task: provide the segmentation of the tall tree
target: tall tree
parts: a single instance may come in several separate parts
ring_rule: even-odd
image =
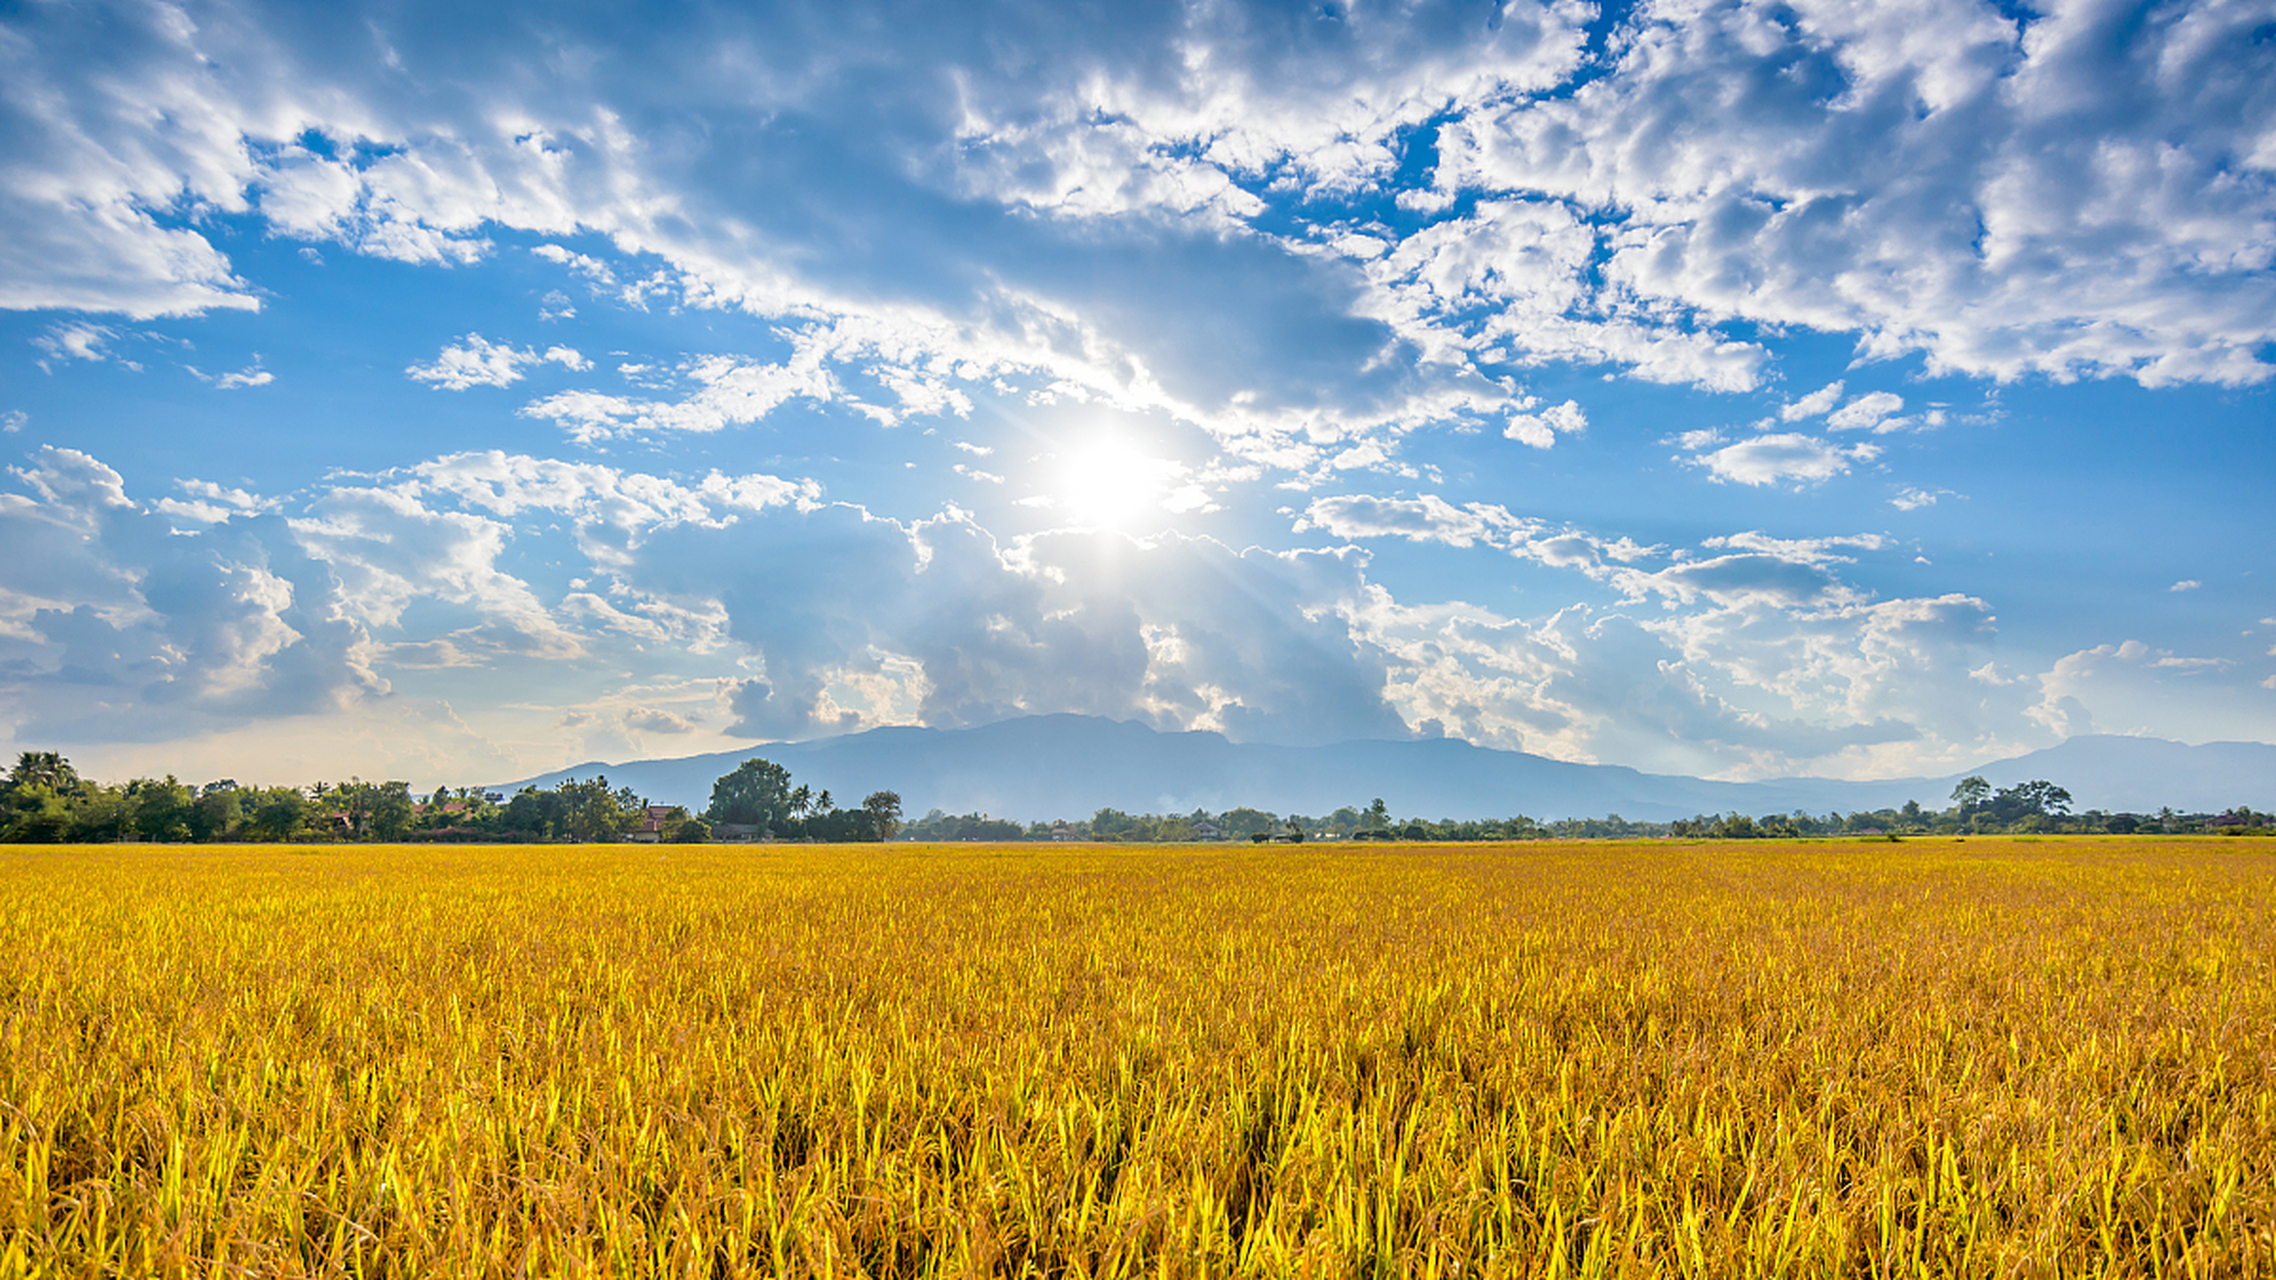
[[[774,829],[786,827],[792,813],[790,775],[787,769],[770,761],[754,757],[743,762],[733,771],[717,779],[705,815],[714,824],[732,824]]]
[[[898,793],[890,790],[879,790],[868,795],[861,805],[867,815],[876,839],[883,841],[891,840],[898,832],[902,824],[902,801]]]
[[[80,788],[81,780],[69,762],[57,752],[23,751],[7,779],[8,790],[33,785],[41,786],[58,795],[72,794]]]
[[[247,831],[256,839],[278,842],[288,839],[300,828],[310,811],[310,801],[295,787],[272,787],[261,791],[246,822]]]
[[[2023,817],[2036,815],[2059,816],[2069,812],[2073,800],[2066,789],[2045,780],[2033,780],[1998,790],[1989,803],[1994,816],[2003,821],[2013,821]]]

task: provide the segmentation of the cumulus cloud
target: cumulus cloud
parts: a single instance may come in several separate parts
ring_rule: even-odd
[[[1404,725],[1382,699],[1383,674],[1351,636],[1348,614],[1363,590],[1357,551],[1237,552],[1209,540],[1166,535],[1141,543],[1105,530],[1066,530],[1003,544],[962,512],[905,525],[835,504],[720,533],[685,526],[658,536],[626,577],[664,594],[716,594],[726,613],[729,636],[757,656],[761,674],[736,683],[730,701],[735,733],[756,737],[794,737],[907,718],[938,725],[976,724],[1034,711],[1071,711],[1139,719],[1167,728],[1216,728],[1248,740],[1305,741],[1404,735]],[[748,555],[742,543],[763,533],[770,554]]]
[[[1875,601],[1828,597],[1800,605],[1756,598],[1657,615],[1574,606],[1534,623],[1466,605],[1403,607],[1387,601],[1365,615],[1366,634],[1391,657],[1391,697],[1410,720],[1437,719],[1450,734],[1567,759],[1619,761],[1650,769],[1742,778],[1802,771],[1862,777],[1935,772],[2045,739],[2022,716],[2028,693],[1970,679],[1992,640],[1989,613],[1982,601],[1962,596]]]
[[[1837,380],[1814,392],[1782,406],[1778,416],[1781,421],[1790,423],[1825,414],[1834,408],[1844,388],[1844,381]]]
[[[628,728],[644,732],[679,735],[693,732],[696,726],[690,719],[662,708],[636,708],[625,713],[624,722]]]
[[[1880,450],[1873,445],[1837,446],[1815,437],[1792,433],[1771,433],[1695,454],[1692,464],[1706,468],[1714,480],[1757,487],[1791,480],[1802,484],[1820,482],[1845,473],[1855,464],[1878,458]]]
[[[1902,410],[1904,402],[1902,397],[1882,390],[1856,398],[1829,415],[1826,422],[1834,430],[1866,429],[1882,434],[1901,424],[1901,420],[1892,417]]]
[[[1857,581],[1859,567],[1896,546],[1879,533],[1797,537],[1747,530],[1672,549],[1439,497],[1320,496],[1303,512],[1304,527],[1356,542],[1380,537],[1491,550],[1573,573],[1598,601],[1519,619],[1456,600],[1410,605],[1369,575],[1363,549],[1237,550],[1206,538],[1069,529],[1005,540],[962,511],[906,522],[822,499],[810,484],[757,474],[675,479],[594,463],[490,452],[447,456],[395,472],[327,482],[289,501],[201,480],[146,505],[115,471],[84,453],[49,448],[10,473],[17,492],[0,496],[0,535],[26,552],[0,570],[0,658],[16,672],[3,707],[19,738],[48,732],[98,742],[147,734],[153,699],[217,730],[366,702],[398,678],[459,667],[586,684],[641,646],[662,650],[719,695],[644,695],[600,685],[589,710],[579,741],[634,749],[637,734],[781,739],[890,723],[971,724],[1040,711],[1076,711],[1283,743],[1409,735],[1412,725],[1566,758],[1743,777],[1813,771],[1861,775],[1934,772],[2042,744],[2081,725],[2129,725],[2162,689],[2214,724],[2226,659],[2119,645],[2073,655],[2042,679],[1999,669],[1989,604],[1965,594],[1883,599]],[[561,556],[577,576],[564,585],[536,571]]]
[[[79,313],[42,331],[31,352],[57,375],[139,353],[136,319],[263,306],[276,256],[242,250],[265,235],[441,274],[499,254],[551,324],[631,309],[708,313],[722,337],[627,357],[621,381],[571,346],[456,337],[406,375],[436,388],[511,387],[556,362],[521,411],[588,446],[752,427],[793,402],[863,427],[974,417],[982,394],[1049,430],[1080,411],[1198,427],[1224,459],[1310,495],[1358,481],[1437,486],[1417,436],[1437,428],[1546,446],[1589,425],[1581,400],[1548,404],[1527,381],[1551,363],[1720,393],[1774,381],[1773,346],[1804,330],[1856,347],[1849,377],[1764,411],[1789,430],[1685,435],[1688,464],[1736,486],[1814,485],[1883,456],[1797,427],[1871,433],[1937,422],[1864,367],[1916,356],[1932,375],[2264,382],[2276,326],[2276,129],[2257,9],[2211,3],[2143,11],[1952,4],[1641,3],[1607,25],[1581,4],[1023,9],[818,10],[797,30],[732,8],[606,35],[548,10],[545,74],[529,74],[525,13],[442,32],[380,12],[228,0],[196,8],[100,3],[18,7],[0,27],[0,306]],[[42,455],[10,480],[11,546],[80,545],[7,578],[21,723],[60,723],[65,673],[98,672],[125,691],[86,715],[123,719],[150,688],[221,719],[370,692],[389,662],[485,665],[641,643],[734,666],[719,721],[761,733],[1083,706],[1270,735],[1387,730],[1400,718],[1586,757],[1702,725],[1721,768],[1915,759],[2012,742],[2017,685],[1950,675],[1991,669],[1975,598],[1880,599],[1836,547],[1737,538],[1670,551],[1435,496],[1326,496],[1305,506],[1306,532],[1486,548],[1573,573],[1591,602],[1543,619],[1399,605],[1353,547],[1289,554],[1088,534],[1003,543],[971,516],[886,520],[783,475],[643,472],[504,453],[461,454],[274,497],[189,486],[152,499],[91,458]],[[1254,641],[1173,599],[1173,570],[1270,603]],[[1161,478],[1161,505],[1206,512],[1219,482],[1202,468]],[[829,598],[864,572],[880,575],[874,600]],[[1907,711],[1890,691],[1916,676],[1929,709]],[[1324,672],[1310,702],[1274,672]],[[1904,487],[1889,501],[1915,511],[1943,491]],[[166,594],[174,572],[211,599]],[[257,386],[258,363],[213,384]]]
[[[2200,580],[2192,579],[2184,579],[2175,582],[2168,588],[2168,592],[2177,593],[2199,589],[2203,585]]]
[[[2272,187],[2259,160],[2245,178],[2229,158],[2265,154],[2272,105],[2265,79],[2236,56],[2262,18],[2243,6],[2195,6],[2131,26],[2130,11],[2081,5],[2018,18],[1987,5],[1797,6],[1782,10],[1734,0],[1703,6],[1641,5],[1613,52],[1610,72],[1561,99],[1519,102],[1462,117],[1441,133],[1441,186],[1539,195],[1632,212],[1609,238],[1605,277],[1619,287],[1699,312],[1858,334],[1868,356],[1923,352],[1931,368],[1997,377],[2126,375],[2152,385],[2176,381],[2260,382],[2272,368],[2256,355],[2269,336]]]
[[[1387,499],[1361,495],[1314,499],[1295,527],[1298,533],[1315,526],[1335,536],[1348,539],[1390,535],[1415,541],[1438,542],[1464,547],[1516,526],[1518,522],[1504,509],[1476,503],[1459,509],[1433,494],[1416,499]]]
[[[279,504],[241,488],[226,488],[209,481],[189,479],[177,481],[177,488],[189,496],[183,499],[159,498],[151,504],[152,509],[167,515],[204,525],[224,523],[234,517],[275,510]]]
[[[686,523],[722,529],[751,514],[786,505],[809,508],[819,500],[820,488],[809,480],[793,480],[762,473],[729,476],[714,469],[694,484],[592,463],[545,459],[493,450],[449,455],[407,468],[398,489],[416,501],[437,495],[484,515],[506,518],[539,513],[570,518],[581,551],[595,566],[616,567],[652,532]]]
[[[1586,429],[1586,417],[1575,401],[1568,400],[1559,404],[1540,408],[1537,412],[1515,413],[1507,416],[1504,436],[1541,449],[1552,446],[1556,432],[1576,433]]]
[[[469,333],[452,345],[445,346],[433,362],[408,366],[405,371],[408,377],[446,390],[463,391],[476,386],[504,387],[523,379],[525,369],[543,363],[558,363],[574,372],[588,371],[593,364],[575,349],[558,345],[552,346],[542,355],[531,349],[489,342],[478,333]]]
[[[2041,696],[2028,713],[2050,731],[2066,735],[2090,732],[2152,732],[2191,741],[2238,736],[2233,726],[2238,692],[2216,676],[2234,664],[2222,657],[2181,654],[2131,639],[2084,648],[2064,655],[2036,679]]]
[[[29,494],[0,494],[0,537],[15,551],[0,568],[0,662],[10,674],[0,698],[0,715],[18,740],[112,741],[157,738],[333,708],[386,687],[369,667],[357,628],[334,615],[332,579],[249,494],[187,484],[193,500],[231,507],[238,518],[209,531],[183,533],[172,514],[137,503],[116,470],[78,450],[44,447],[8,474]]]
[[[601,75],[603,37],[560,25],[563,60],[547,78],[504,74],[519,48],[475,29],[442,46],[382,22],[300,23],[259,3],[215,7],[193,25],[169,9],[45,8],[14,16],[2,66],[11,185],[1,208],[0,304],[146,316],[259,305],[205,214],[255,220],[277,234],[438,269],[483,258],[493,232],[544,237],[530,252],[615,306],[735,307],[789,326],[866,327],[875,341],[828,346],[814,365],[737,360],[682,401],[582,391],[531,406],[582,438],[746,423],[789,396],[847,404],[882,421],[961,411],[956,398],[1016,371],[1021,392],[1140,408],[1204,426],[1249,461],[1304,471],[1357,443],[1431,424],[1491,425],[1535,445],[1573,428],[1532,403],[1511,372],[1552,360],[1603,364],[1644,379],[1736,391],[1758,386],[1769,354],[1755,335],[1784,326],[1855,336],[1866,360],[1921,352],[1936,372],[2235,383],[2265,380],[2276,293],[2269,99],[2242,8],[2177,9],[2118,38],[2099,9],[2017,15],[1970,3],[1878,10],[1721,0],[1703,7],[1642,4],[1591,54],[1585,9],[1567,4],[1271,12],[1235,4],[1048,21],[991,8],[875,26],[854,10],[806,25],[795,39],[725,10],[634,41],[644,77]],[[414,373],[440,387],[507,386],[532,363],[528,349],[466,343]],[[1404,231],[1346,216],[1342,196],[1389,196],[1419,219]],[[63,55],[100,25],[107,75],[93,78]],[[1436,168],[1414,165],[1425,132],[1438,139]],[[700,135],[679,127],[693,110],[718,124]],[[1763,468],[1734,454],[1729,476]]]

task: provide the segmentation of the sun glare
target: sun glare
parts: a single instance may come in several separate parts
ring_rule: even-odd
[[[1054,507],[1069,523],[1127,531],[1150,515],[1158,514],[1169,487],[1186,468],[1173,460],[1152,456],[1124,438],[1101,436],[1059,452],[1052,461],[1050,491]]]

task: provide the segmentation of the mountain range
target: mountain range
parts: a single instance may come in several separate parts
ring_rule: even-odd
[[[1600,817],[1661,821],[1703,813],[1854,812],[1919,802],[1928,809],[1944,808],[1958,779],[1977,773],[1997,787],[2041,777],[2069,789],[2078,810],[2211,812],[2241,804],[2276,804],[2276,745],[2253,742],[2183,743],[2144,737],[2088,735],[1946,777],[1859,781],[1807,778],[1727,782],[1562,761],[1450,739],[1362,740],[1307,747],[1236,743],[1215,732],[1160,732],[1137,722],[1065,714],[1029,716],[961,730],[896,725],[830,738],[679,758],[586,763],[500,786],[504,790],[603,775],[656,801],[703,809],[715,779],[754,755],[784,765],[796,782],[831,791],[843,807],[880,788],[900,793],[906,813],[978,812],[1025,821],[1087,817],[1102,807],[1152,813],[1219,812],[1240,806],[1317,815],[1382,797],[1396,816],[1429,818]]]

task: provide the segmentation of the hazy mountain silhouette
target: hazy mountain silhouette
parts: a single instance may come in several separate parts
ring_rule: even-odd
[[[1945,777],[1856,782],[1808,778],[1732,783],[1565,762],[1448,739],[1353,741],[1311,748],[1236,743],[1210,732],[1161,733],[1137,723],[1074,715],[1042,715],[956,730],[893,726],[839,737],[679,758],[583,764],[524,780],[543,787],[602,774],[657,801],[703,808],[715,778],[755,755],[783,764],[798,782],[830,790],[841,806],[883,787],[900,792],[906,813],[975,811],[1027,821],[1087,817],[1101,807],[1158,813],[1223,810],[1242,805],[1318,816],[1381,796],[1398,817],[1473,818],[1527,815],[1541,820],[1609,814],[1654,821],[1735,810],[1751,814],[1892,808],[1914,798],[1930,809],[1943,808],[1958,777],[1977,772],[1997,786],[2043,777],[2069,789],[2078,809],[2216,811],[2239,803],[2276,804],[2276,745],[2249,743],[2182,744],[2158,739],[2096,735]]]

